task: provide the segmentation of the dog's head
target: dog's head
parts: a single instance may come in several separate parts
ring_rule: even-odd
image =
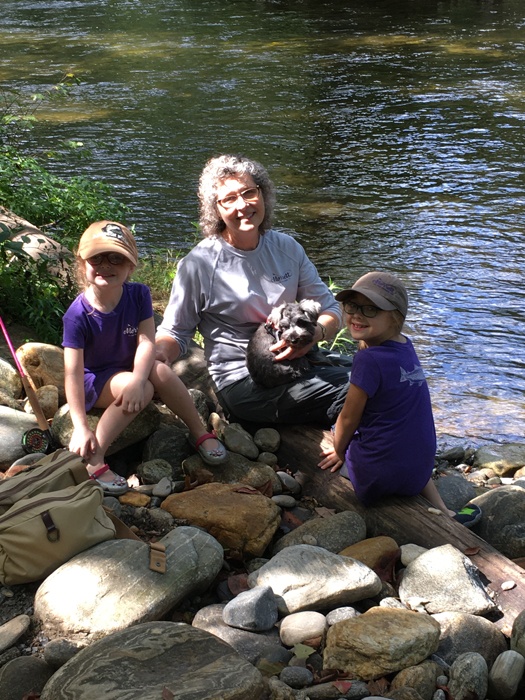
[[[268,322],[276,331],[278,339],[282,339],[289,345],[294,345],[300,347],[310,344],[313,340],[318,316],[321,308],[319,303],[311,300],[304,300],[300,302],[285,303],[273,309],[268,318]]]

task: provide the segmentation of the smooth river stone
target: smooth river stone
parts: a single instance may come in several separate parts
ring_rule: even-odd
[[[208,633],[185,624],[164,621],[143,623],[104,638],[79,652],[53,675],[42,692],[41,700],[92,700],[97,697],[106,700],[121,700],[125,698],[139,698],[143,700],[157,700],[167,697],[173,700],[245,700],[262,700],[265,696],[265,685],[260,672],[236,653],[228,644]]]

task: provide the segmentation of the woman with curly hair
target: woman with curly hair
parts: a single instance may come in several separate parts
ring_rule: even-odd
[[[220,402],[231,420],[261,424],[316,422],[328,426],[338,413],[335,405],[346,393],[342,388],[348,384],[351,359],[332,354],[326,364],[314,364],[300,379],[277,387],[265,388],[253,382],[246,365],[246,353],[249,340],[259,325],[265,321],[273,308],[284,303],[311,299],[320,303],[321,309],[312,343],[300,348],[288,346],[282,341],[274,346],[277,361],[304,356],[320,341],[334,336],[340,328],[342,311],[301,246],[294,238],[271,228],[275,197],[274,187],[264,167],[256,161],[238,155],[223,155],[209,160],[202,171],[199,184],[200,224],[204,238],[179,264],[170,299],[156,337],[157,358],[169,364],[185,353],[197,327],[203,337],[206,361]]]

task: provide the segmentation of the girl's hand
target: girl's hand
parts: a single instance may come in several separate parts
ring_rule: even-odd
[[[126,385],[121,392],[115,399],[115,406],[121,406],[125,413],[139,413],[146,406],[145,386],[146,382],[140,379],[132,378]]]
[[[139,413],[145,406],[144,383],[131,380],[124,388],[120,394],[115,398],[115,405],[121,407],[125,413]]]
[[[83,427],[74,428],[68,448],[72,452],[79,455],[85,459],[89,459],[96,451],[97,447],[97,441],[94,432],[86,426],[81,426]]]
[[[333,448],[331,449],[326,449],[321,452],[320,455],[323,459],[317,466],[324,470],[329,469],[332,473],[337,471],[341,468],[343,463],[343,459],[337,454]]]

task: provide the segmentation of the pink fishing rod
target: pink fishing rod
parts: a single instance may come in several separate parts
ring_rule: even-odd
[[[0,316],[0,325],[8,347],[15,363],[16,368],[21,378],[22,384],[38,423],[39,429],[35,428],[25,432],[22,438],[22,445],[27,452],[47,452],[53,443],[52,437],[47,420],[38,401],[36,393],[17,356],[3,321]]]

